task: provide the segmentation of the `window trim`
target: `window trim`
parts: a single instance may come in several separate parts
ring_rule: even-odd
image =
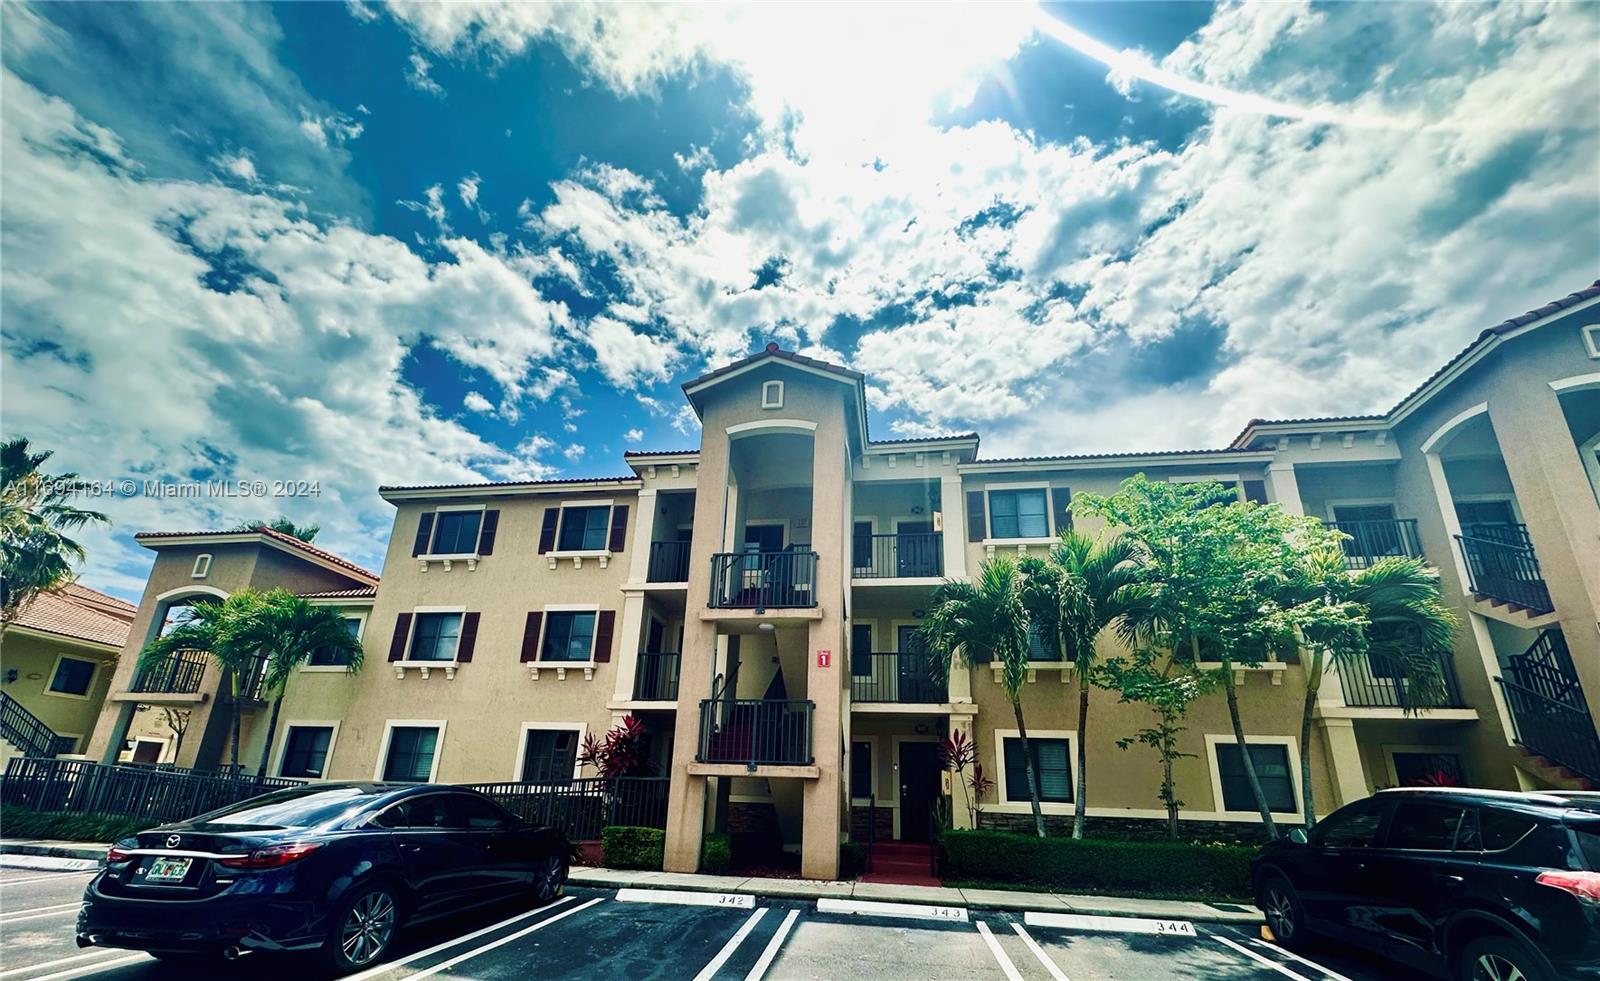
[[[579,758],[582,754],[582,745],[587,734],[588,722],[567,722],[525,721],[520,724],[514,766],[510,775],[511,782],[521,782],[527,747],[527,736],[530,731],[571,731],[576,733],[576,743],[577,751],[574,756],[573,779],[581,778],[583,765]]]
[[[384,782],[384,772],[387,767],[388,758],[393,730],[397,728],[433,728],[437,730],[436,745],[428,779],[424,783],[437,783],[438,773],[442,759],[446,732],[447,720],[386,719],[373,779],[379,782]]]
[[[1301,781],[1301,762],[1297,736],[1259,735],[1246,733],[1246,745],[1280,745],[1286,748],[1294,808],[1292,812],[1273,812],[1274,820],[1304,824],[1304,802]],[[1238,745],[1234,735],[1207,733],[1205,737],[1205,756],[1214,802],[1214,813],[1222,820],[1250,821],[1261,824],[1261,815],[1256,811],[1236,811],[1225,808],[1217,745]]]
[[[269,772],[279,777],[283,777],[282,770],[291,731],[296,728],[325,728],[332,729],[324,762],[324,774],[320,777],[293,777],[289,779],[303,779],[313,782],[329,780],[328,772],[331,768],[340,728],[341,720],[324,720],[290,719],[284,721],[282,734],[273,757]],[[385,737],[385,756],[387,748],[387,731]]]
[[[1339,519],[1336,514],[1336,508],[1343,507],[1368,507],[1389,506],[1394,516],[1392,520],[1399,521],[1400,510],[1396,498],[1391,497],[1359,498],[1332,498],[1325,500],[1326,522],[1337,523]]]
[[[161,737],[151,736],[129,736],[126,741],[131,744],[129,750],[118,750],[119,762],[122,753],[127,752],[130,763],[137,753],[138,745],[142,743],[158,744],[161,748],[158,752],[156,762],[161,762],[171,744],[170,740]]]
[[[892,808],[896,813],[895,820],[897,824],[898,797],[891,803],[878,794],[879,789],[878,766],[880,760],[879,753],[879,734],[858,734],[852,733],[848,742],[869,744],[871,757],[869,769],[869,797],[850,797],[851,806],[870,807],[875,799],[879,807]],[[849,781],[850,771],[846,770],[847,793],[853,789]],[[851,752],[851,765],[855,764],[853,746]]]
[[[1030,800],[1008,801],[1005,759],[1005,743],[1007,739],[1020,739],[1020,731],[1013,729],[995,729],[992,734],[993,745],[996,804],[983,804],[984,809],[997,813],[1018,814],[1032,814],[1032,809]],[[1076,794],[1077,766],[1076,730],[1035,730],[1030,728],[1028,734],[1030,740],[1035,739],[1066,740],[1068,755],[1073,770],[1074,794]],[[1069,815],[1074,813],[1075,804],[1071,802],[1050,802],[1040,801],[1042,814]]]
[[[94,697],[94,691],[99,679],[100,662],[89,658],[60,651],[52,664],[42,694],[86,702]],[[65,659],[83,662],[91,665],[89,680],[84,693],[80,694],[55,690],[51,687],[55,679],[61,662]]]
[[[1401,787],[1395,761],[1396,754],[1450,755],[1457,758],[1464,774],[1466,769],[1466,755],[1458,746],[1436,745],[1382,744],[1380,750],[1383,755],[1386,772],[1392,787]]]
[[[1526,523],[1517,499],[1513,493],[1493,492],[1492,493],[1456,495],[1451,495],[1451,508],[1453,517],[1456,503],[1479,503],[1506,502],[1509,506],[1514,522],[1521,524]]]
[[[1580,459],[1583,464],[1591,485],[1592,490],[1598,500],[1600,500],[1600,432],[1579,446]]]
[[[563,501],[556,507],[559,513],[556,531],[555,546],[543,555],[551,559],[570,558],[609,557],[613,555],[609,547],[610,529],[616,505],[616,499]],[[606,533],[604,547],[597,549],[586,549],[566,550],[559,548],[561,537],[566,521],[566,512],[570,509],[607,508]]]
[[[371,609],[340,610],[341,615],[345,618],[358,620],[358,626],[354,636],[358,642],[364,642],[365,633]],[[329,673],[348,674],[348,668],[344,665],[315,665],[309,664],[309,654],[307,661],[300,664],[299,671],[306,673]],[[407,650],[409,652],[410,639],[408,635]]]
[[[487,511],[487,504],[480,503],[467,505],[440,505],[433,508],[433,524],[429,532],[429,551],[416,557],[425,560],[471,560],[476,561],[481,558],[478,551],[478,543],[482,534],[482,512]],[[448,512],[466,512],[475,511],[480,512],[478,531],[471,552],[449,553],[442,553],[434,551],[440,527],[439,515]]]
[[[598,604],[546,604],[543,609],[535,661],[527,662],[527,666],[538,668],[550,667],[557,668],[597,668],[595,655],[599,629],[598,613],[602,610]],[[551,613],[592,613],[596,615],[595,629],[591,636],[589,658],[583,661],[567,660],[547,660],[543,657],[545,641],[551,624]]]
[[[212,553],[203,553],[196,556],[191,572],[191,578],[196,579],[203,579],[207,577],[213,561],[213,557]]]
[[[409,625],[405,649],[406,656],[391,665],[402,668],[406,667],[427,668],[458,667],[461,630],[458,629],[455,648],[450,659],[424,660],[415,660],[410,657],[419,624],[419,614],[459,614],[462,618],[462,628],[467,610],[465,606],[418,606],[411,609],[412,617]],[[346,670],[340,666],[339,671]]]
[[[1600,360],[1600,324],[1590,324],[1579,328],[1590,359]]]
[[[985,537],[981,544],[986,546],[1007,545],[1052,544],[1056,539],[1052,498],[1052,487],[1049,481],[986,483],[983,487],[985,510]],[[996,491],[1005,492],[1039,489],[1044,494],[1045,514],[1047,533],[1044,537],[1024,537],[1002,538],[996,537],[993,532],[994,509],[991,494]]]
[[[767,380],[762,382],[761,393],[761,408],[765,410],[782,409],[784,405],[785,386],[783,380]],[[769,398],[769,392],[775,391],[776,399]]]

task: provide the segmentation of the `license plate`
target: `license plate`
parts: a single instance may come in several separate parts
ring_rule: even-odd
[[[145,872],[145,881],[153,883],[172,883],[181,882],[186,878],[194,859],[185,857],[183,858],[154,858]]]

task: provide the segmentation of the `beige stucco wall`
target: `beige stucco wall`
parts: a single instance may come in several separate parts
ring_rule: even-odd
[[[116,668],[116,654],[102,647],[13,628],[6,633],[0,655],[0,676],[12,670],[17,671],[17,680],[4,684],[4,692],[60,736],[79,736],[79,748],[96,721]],[[62,655],[93,663],[96,667],[86,695],[78,696],[48,691],[57,663]]]

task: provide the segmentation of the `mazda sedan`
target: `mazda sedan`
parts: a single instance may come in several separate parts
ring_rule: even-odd
[[[106,867],[87,886],[77,926],[77,944],[143,950],[163,959],[194,962],[236,958],[249,952],[314,951],[330,969],[342,973],[379,962],[396,942],[400,931],[432,918],[523,894],[540,905],[560,896],[567,875],[569,847],[561,831],[527,825],[486,796],[459,788],[413,784],[343,783],[313,785],[275,792],[119,841],[108,853]]]

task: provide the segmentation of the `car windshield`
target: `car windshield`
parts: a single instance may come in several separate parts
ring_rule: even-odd
[[[267,829],[316,826],[354,812],[370,799],[371,793],[359,787],[335,787],[331,788],[299,788],[275,792],[214,811],[196,818],[193,823],[197,827],[217,827]]]

